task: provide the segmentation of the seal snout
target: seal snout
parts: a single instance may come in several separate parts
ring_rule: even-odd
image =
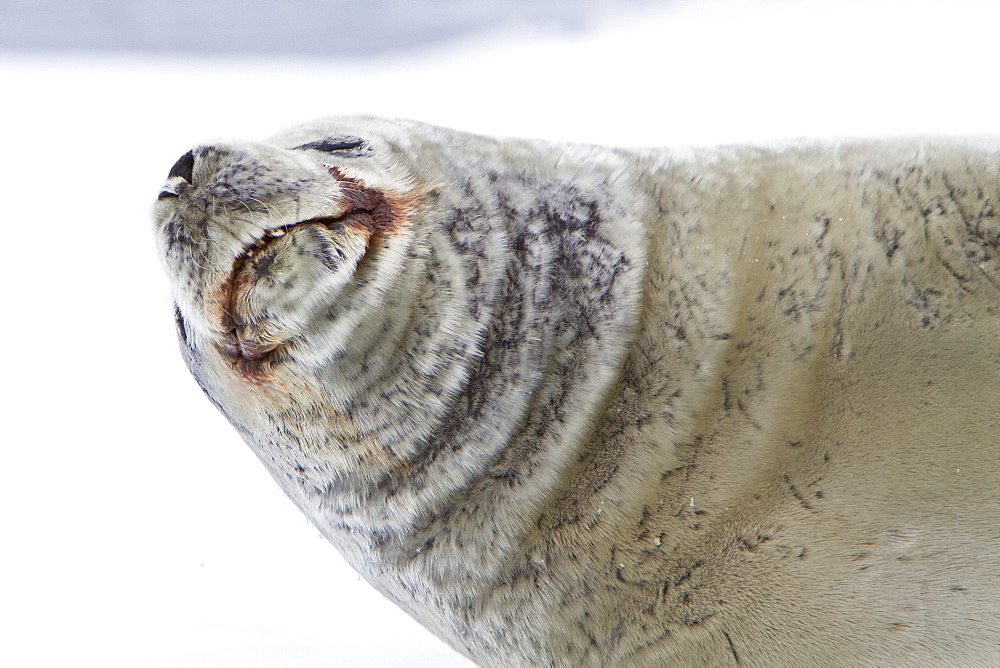
[[[193,184],[193,173],[195,158],[193,151],[188,151],[177,160],[171,168],[167,176],[168,181],[174,177],[178,177],[189,184]],[[168,187],[161,191],[158,196],[158,200],[175,197],[178,197],[178,193]]]

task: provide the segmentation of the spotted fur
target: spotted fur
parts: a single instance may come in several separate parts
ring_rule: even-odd
[[[174,288],[182,353],[195,377],[292,499],[368,581],[461,653],[488,665],[799,665],[989,663],[1000,657],[1000,317],[998,283],[1000,144],[991,140],[903,140],[701,150],[627,150],[484,138],[409,122],[355,118],[326,120],[288,131],[264,143],[238,142],[197,147],[173,168],[155,207],[157,240]]]

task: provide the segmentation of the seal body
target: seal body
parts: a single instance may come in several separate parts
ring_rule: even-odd
[[[194,376],[295,503],[368,581],[459,652],[488,665],[791,665],[996,662],[1000,656],[1000,216],[1000,142],[992,140],[906,140],[693,150],[629,150],[490,139],[410,122],[353,118],[319,121],[270,139],[199,146],[175,164],[154,209],[158,244],[174,289],[182,353]]]

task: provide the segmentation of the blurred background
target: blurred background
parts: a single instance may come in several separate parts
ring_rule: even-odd
[[[317,116],[358,112],[407,117],[481,133],[633,146],[765,142],[794,138],[998,132],[995,38],[1000,3],[971,1],[563,0],[325,0],[187,0],[0,0],[0,192],[3,227],[0,423],[0,666],[448,666],[469,665],[357,578],[276,487],[245,445],[190,380],[175,347],[168,290],[153,249],[149,212],[161,181],[176,158],[196,143],[217,138],[257,139]]]
[[[36,0],[20,2],[4,2],[1,6],[10,8],[0,29],[0,41],[20,50],[65,52],[74,50],[212,55],[239,54],[271,54],[363,58],[422,49],[450,41],[489,33],[512,34],[533,26],[541,32],[575,32],[595,26],[615,13],[657,4],[655,0],[536,0],[527,3],[508,0],[335,0],[324,2],[313,0],[194,0],[155,1],[143,0],[84,0],[70,4],[62,0]]]

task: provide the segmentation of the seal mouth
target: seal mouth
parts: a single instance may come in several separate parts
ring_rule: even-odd
[[[229,276],[222,286],[221,350],[226,357],[240,366],[245,375],[256,376],[261,364],[275,361],[273,355],[285,341],[263,340],[246,333],[247,323],[237,310],[236,305],[239,295],[255,278],[267,274],[280,249],[275,248],[292,229],[298,230],[308,226],[321,227],[324,235],[340,236],[347,228],[365,238],[364,250],[356,260],[355,271],[364,263],[373,247],[373,238],[397,229],[408,207],[379,190],[367,187],[361,180],[348,177],[338,168],[324,165],[340,186],[339,199],[344,208],[337,215],[317,217],[267,229],[254,241],[246,245],[238,256],[234,258]],[[331,269],[351,260],[338,243],[331,243],[330,251],[340,257],[321,258]]]
[[[289,224],[265,230],[260,238],[245,247],[241,253],[233,260],[233,267],[230,277],[230,284],[234,284],[234,280],[237,274],[260,256],[265,256],[268,248],[293,228],[300,228],[306,225],[315,224],[323,226],[331,233],[339,233],[351,222],[347,219],[353,214],[343,214],[336,217],[319,217]]]
[[[279,252],[277,246],[292,229],[301,229],[307,226],[323,227],[325,234],[336,235],[342,234],[345,227],[357,228],[361,226],[365,212],[351,212],[339,216],[319,217],[288,224],[265,230],[257,240],[247,245],[233,261],[230,273],[223,285],[222,350],[233,361],[261,363],[271,356],[282,343],[261,341],[252,336],[240,335],[248,323],[239,313],[236,306],[239,295],[253,281],[267,273]],[[349,258],[337,244],[331,244],[331,250],[339,257],[322,260],[327,264],[347,262]],[[359,266],[368,253],[370,245],[366,244],[365,251],[357,261]]]

